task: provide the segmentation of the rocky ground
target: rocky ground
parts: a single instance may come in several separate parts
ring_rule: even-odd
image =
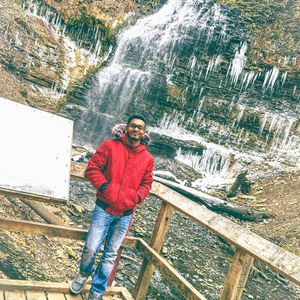
[[[253,188],[253,199],[246,199],[246,201],[250,202],[250,206],[267,211],[272,217],[264,222],[258,223],[248,223],[245,225],[258,234],[269,240],[294,253],[299,256],[300,254],[300,234],[299,230],[300,226],[300,217],[299,213],[300,209],[300,172],[293,172],[291,173],[279,175],[271,179],[258,181]]]
[[[227,242],[178,213],[174,213],[161,254],[190,282],[209,299],[218,299],[234,251]],[[64,239],[32,236],[24,234],[0,232],[0,277],[7,278],[58,281],[68,282],[76,273],[76,265],[79,259],[83,242]],[[300,205],[299,194],[299,173],[292,174],[283,174],[274,178],[256,182],[251,195],[247,196],[240,194],[231,201],[244,205],[269,212],[274,217],[261,223],[246,223],[230,218],[235,221],[290,251],[299,254],[299,218],[297,214]],[[300,299],[300,290],[279,275],[258,263],[256,263],[249,280],[243,299]],[[94,189],[86,182],[72,180],[70,201],[63,205],[47,205],[49,211],[60,217],[69,226],[80,228],[87,228],[89,220],[94,204]],[[137,209],[130,235],[149,240],[160,205],[160,200],[150,195],[143,205]],[[123,253],[127,256],[121,260],[116,277],[116,284],[125,286],[133,293],[142,259],[141,255],[136,251],[126,249]],[[0,215],[8,217],[39,222],[44,222],[39,216],[18,199],[10,197],[0,196]],[[159,272],[155,272],[147,299],[182,299],[175,290],[164,280]],[[162,162],[158,161],[157,169]],[[182,169],[183,175],[187,171]]]

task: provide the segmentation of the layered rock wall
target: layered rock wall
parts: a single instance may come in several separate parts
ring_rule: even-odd
[[[1,1],[0,22],[1,33],[0,38],[0,96],[46,110],[57,112],[62,103],[66,102],[81,103],[84,98],[85,90],[88,85],[91,76],[108,58],[115,44],[115,36],[129,21],[160,5],[160,1],[150,1],[146,4],[127,0],[117,1],[86,1],[74,0],[70,1],[38,0],[5,0]]]

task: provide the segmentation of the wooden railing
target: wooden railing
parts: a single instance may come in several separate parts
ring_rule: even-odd
[[[131,248],[136,248],[143,254],[147,261],[152,263],[154,267],[158,269],[165,277],[171,279],[172,282],[186,299],[193,299],[204,300],[205,298],[181,275],[164,259],[142,239],[133,237],[126,237],[122,244],[122,247]],[[0,217],[0,229],[15,232],[23,232],[35,235],[46,235],[50,237],[55,237],[68,238],[80,240],[85,240],[87,234],[87,230],[70,228],[70,227],[45,224],[33,222],[16,220]],[[40,283],[38,282],[30,283],[14,281],[14,285],[10,288],[17,288],[25,286],[33,290],[39,290],[43,287],[49,289],[54,284],[56,288],[60,284],[48,283]],[[5,279],[0,279],[0,290],[3,288],[8,289],[9,284],[13,281]],[[62,285],[63,286],[65,292],[67,286]]]
[[[152,188],[151,193],[162,200],[162,205],[156,221],[152,236],[149,245],[143,240],[138,238],[128,237],[124,240],[123,246],[139,249],[144,255],[144,260],[139,275],[135,291],[134,298],[138,300],[145,299],[153,272],[156,268],[175,286],[185,299],[206,299],[189,283],[164,259],[159,254],[162,247],[165,235],[174,210],[178,211],[211,231],[226,240],[236,248],[231,265],[230,269],[226,277],[221,295],[221,300],[227,300],[240,299],[253,263],[254,259],[256,259],[287,278],[298,285],[300,285],[300,258],[244,228],[224,217],[190,200],[160,183],[154,182]],[[0,218],[0,228],[7,230],[26,232],[37,235],[43,235],[73,238],[74,239],[85,239],[86,231],[81,229],[75,229],[67,227],[51,225]],[[82,175],[77,174],[73,177],[84,179]]]
[[[151,193],[162,200],[162,206],[157,219],[150,244],[158,253],[160,251],[166,231],[172,215],[172,211],[177,210],[194,221],[226,240],[236,248],[230,269],[225,279],[221,296],[219,297],[223,300],[240,299],[242,295],[254,259],[256,259],[282,275],[298,285],[300,285],[300,257],[293,254],[257,235],[245,228],[216,213],[211,211],[203,206],[199,205],[160,183],[154,182]],[[143,267],[140,273],[135,294],[135,299],[144,299],[147,292],[153,270],[153,266],[146,258],[143,263]]]

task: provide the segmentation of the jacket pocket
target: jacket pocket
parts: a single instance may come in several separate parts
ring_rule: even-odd
[[[120,194],[118,202],[116,203],[117,209],[124,211],[131,209],[132,209],[136,206],[138,202],[138,198],[137,191],[133,189],[129,188],[123,189],[125,190],[120,191]]]
[[[106,203],[110,205],[108,206],[114,206],[114,203],[116,203],[118,193],[119,189],[119,185],[111,182],[107,187],[107,188],[102,191],[98,193],[99,200],[101,200]]]

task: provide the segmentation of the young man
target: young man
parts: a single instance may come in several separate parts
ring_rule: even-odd
[[[145,134],[145,118],[141,115],[136,114],[129,117],[125,131],[119,140],[107,140],[101,144],[94,155],[89,160],[85,175],[92,183],[97,190],[96,194],[97,198],[86,242],[83,250],[80,267],[80,272],[70,284],[70,289],[72,293],[79,294],[88,278],[94,271],[93,265],[95,257],[105,238],[106,241],[102,257],[95,271],[88,300],[97,300],[101,299],[106,289],[108,280],[111,272],[113,268],[117,253],[128,229],[134,208],[137,204],[142,202],[149,193],[153,179],[152,174],[154,164],[154,160],[151,154],[147,151],[146,146],[140,142]]]

